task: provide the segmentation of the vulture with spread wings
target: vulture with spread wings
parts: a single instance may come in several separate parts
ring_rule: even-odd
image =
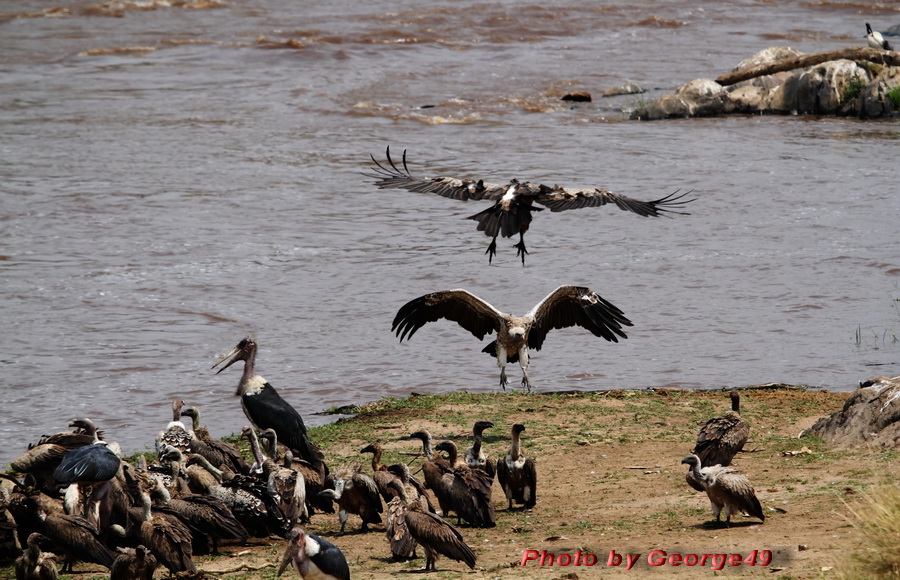
[[[393,321],[392,329],[402,340],[410,337],[426,323],[444,318],[454,321],[480,339],[496,331],[498,337],[481,351],[496,357],[501,370],[500,386],[505,388],[508,383],[505,371],[506,363],[518,361],[523,371],[522,385],[530,391],[531,385],[527,372],[529,360],[528,349],[540,350],[549,330],[578,325],[609,341],[618,342],[618,337],[627,338],[621,326],[633,326],[621,310],[588,288],[565,284],[553,291],[523,316],[516,316],[499,311],[492,305],[463,289],[434,292],[415,299],[401,307]]]
[[[537,203],[555,212],[586,207],[596,207],[612,203],[622,210],[631,212],[644,217],[656,217],[669,214],[690,215],[686,212],[676,211],[694,199],[684,199],[688,192],[679,195],[677,191],[664,197],[650,201],[637,200],[599,188],[575,189],[524,182],[514,179],[502,184],[487,183],[482,180],[461,179],[452,177],[413,177],[408,169],[405,149],[402,158],[402,168],[395,164],[388,147],[386,151],[387,164],[383,164],[370,155],[375,164],[374,173],[363,173],[378,180],[374,183],[380,188],[398,188],[418,192],[433,193],[456,200],[490,200],[496,202],[490,207],[468,218],[478,222],[477,229],[493,239],[485,252],[489,255],[489,264],[496,253],[496,240],[499,235],[506,238],[519,234],[519,241],[515,246],[524,266],[527,250],[524,243],[524,237],[532,220],[532,212],[543,210]]]

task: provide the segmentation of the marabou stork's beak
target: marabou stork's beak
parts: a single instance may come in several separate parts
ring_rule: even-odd
[[[230,358],[226,364],[222,368],[218,370],[216,374],[220,373],[239,360],[243,360],[244,356],[243,350],[242,350],[239,345],[232,349],[218,360],[211,368],[215,369],[218,366]]]

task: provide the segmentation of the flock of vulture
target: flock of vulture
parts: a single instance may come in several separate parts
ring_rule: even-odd
[[[521,451],[522,424],[512,425],[509,452],[493,462],[482,450],[483,430],[495,427],[487,421],[474,422],[472,445],[462,453],[453,441],[434,442],[426,430],[410,434],[422,443],[421,482],[404,463],[381,465],[382,447],[376,441],[360,451],[372,454],[371,474],[355,464],[330,470],[320,449],[309,438],[302,417],[254,368],[258,344],[252,336],[244,339],[213,366],[219,373],[239,361],[245,366],[236,393],[252,426],[243,427],[252,457],[245,458],[232,444],[213,438],[200,420],[200,410],[175,399],[172,420],[156,437],[156,462],[132,464],[120,459],[120,451],[88,418],[71,421],[72,430],[44,436],[11,464],[12,473],[0,474],[0,535],[6,530],[22,550],[16,561],[17,579],[56,579],[58,558],[66,572],[79,560],[109,567],[112,580],[150,579],[158,566],[180,577],[199,573],[192,558],[196,554],[217,553],[220,541],[240,542],[277,535],[287,540],[277,576],[292,566],[301,578],[350,579],[350,566],[339,547],[304,529],[315,513],[337,513],[343,533],[350,513],[359,516],[364,532],[370,524],[383,524],[392,557],[399,561],[416,558],[418,545],[425,554],[425,571],[433,570],[440,555],[474,568],[477,557],[457,526],[495,527],[492,485],[496,478],[511,510],[536,507],[536,462]],[[632,325],[621,310],[588,288],[566,284],[553,291],[522,317],[506,314],[463,289],[429,293],[407,303],[397,312],[392,329],[403,341],[427,323],[443,318],[454,321],[480,339],[496,331],[497,337],[482,350],[496,358],[501,370],[500,385],[507,387],[505,364],[518,362],[523,372],[522,386],[530,391],[528,349],[540,350],[549,329],[580,326],[611,342],[626,337],[621,327]],[[492,200],[494,205],[471,217],[492,241],[486,252],[493,260],[497,237],[520,236],[516,247],[523,264],[527,251],[523,240],[537,203],[554,211],[611,204],[642,216],[657,217],[693,201],[674,194],[646,203],[600,189],[570,189],[512,181],[501,185],[447,177],[415,178],[409,173],[404,152],[401,170],[387,151],[387,164],[375,162],[376,185],[432,193],[459,200]],[[744,513],[765,519],[748,479],[728,466],[747,438],[749,427],[740,417],[738,393],[732,393],[733,411],[711,420],[702,428],[693,454],[682,461],[690,466],[686,482],[709,495],[715,517]]]
[[[309,439],[302,418],[254,368],[257,342],[249,336],[215,364],[223,370],[238,361],[245,363],[237,391],[247,418],[254,424],[240,430],[250,446],[247,458],[231,443],[213,438],[201,421],[199,409],[176,399],[172,402],[172,420],[155,436],[156,461],[149,465],[142,455],[137,465],[121,460],[117,443],[111,443],[89,418],[72,420],[70,430],[43,436],[10,464],[13,472],[0,474],[0,527],[24,548],[15,563],[17,580],[42,580],[58,578],[58,558],[63,572],[70,572],[78,560],[109,567],[112,580],[150,580],[158,566],[181,578],[200,574],[192,556],[218,552],[220,541],[245,542],[250,538],[284,537],[287,541],[277,576],[292,566],[302,578],[349,580],[351,571],[342,550],[327,540],[303,529],[315,513],[338,513],[343,533],[350,513],[358,516],[365,532],[370,524],[383,524],[392,559],[403,561],[416,558],[419,545],[426,556],[425,571],[433,570],[440,555],[475,567],[476,556],[457,527],[447,520],[450,514],[474,527],[496,526],[491,490],[496,477],[512,510],[515,503],[528,510],[535,506],[537,477],[534,460],[522,454],[520,438],[525,426],[512,425],[510,453],[495,463],[482,450],[483,432],[494,424],[482,420],[473,425],[474,444],[462,454],[453,440],[434,444],[428,431],[416,431],[409,438],[420,440],[424,454],[421,482],[405,463],[381,465],[382,446],[376,441],[359,451],[372,456],[370,474],[356,464],[330,470],[320,449]]]

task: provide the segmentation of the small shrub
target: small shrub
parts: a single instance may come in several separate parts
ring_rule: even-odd
[[[857,77],[852,77],[844,87],[841,99],[842,104],[848,102],[858,97],[866,86],[866,82]]]
[[[892,105],[894,110],[900,111],[900,85],[890,90],[887,95]]]

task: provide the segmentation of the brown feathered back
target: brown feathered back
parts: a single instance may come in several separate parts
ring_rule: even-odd
[[[739,414],[740,399],[737,391],[732,391],[731,395],[732,403],[732,410],[719,417],[712,418],[701,427],[693,453],[700,457],[702,467],[717,465],[729,466],[736,454],[742,450],[749,436],[750,426]]]

